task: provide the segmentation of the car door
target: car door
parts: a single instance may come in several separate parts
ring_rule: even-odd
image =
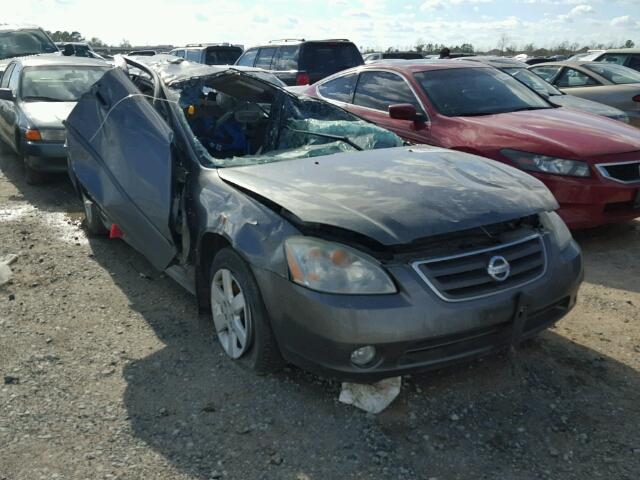
[[[69,158],[71,168],[80,183],[113,223],[117,224],[124,233],[124,239],[145,256],[158,270],[164,270],[175,256],[176,250],[169,225],[172,203],[172,180],[173,164],[172,151],[173,131],[157,110],[153,107],[149,97],[141,93],[123,70],[117,68],[108,72],[80,100],[66,122],[68,134]]]
[[[394,132],[406,140],[416,143],[422,143],[435,144],[429,133],[428,121],[424,107],[407,81],[397,73],[389,71],[368,70],[360,73],[356,86],[351,109],[354,113],[370,120],[377,124]],[[396,104],[411,104],[415,106],[417,112],[423,116],[423,121],[394,119],[389,116],[388,107]]]
[[[13,127],[15,116],[15,105],[13,101],[5,100],[0,100],[0,136],[4,142],[13,146],[14,142],[13,134],[14,132]],[[0,88],[9,88],[9,82],[16,64],[11,62],[5,71],[0,82]]]

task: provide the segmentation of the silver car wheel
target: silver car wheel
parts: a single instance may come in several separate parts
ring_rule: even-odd
[[[252,329],[250,309],[246,302],[242,288],[230,270],[226,269],[221,269],[215,272],[211,284],[211,304],[214,323],[219,341],[227,355],[234,359],[240,358],[248,349],[250,343]]]

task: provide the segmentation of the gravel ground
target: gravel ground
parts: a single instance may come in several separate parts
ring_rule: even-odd
[[[439,479],[594,479],[637,480],[640,476],[640,223],[599,229],[577,236],[584,250],[587,274],[577,308],[554,328],[514,352],[432,373],[405,378],[400,396],[390,408],[376,417],[337,402],[340,385],[291,368],[277,376],[259,377],[230,363],[214,341],[212,326],[206,317],[199,316],[192,298],[122,242],[88,238],[81,227],[82,211],[64,175],[41,187],[26,186],[17,158],[5,151],[0,154],[0,255],[17,254],[12,283],[0,288],[0,402],[0,480],[69,479]]]

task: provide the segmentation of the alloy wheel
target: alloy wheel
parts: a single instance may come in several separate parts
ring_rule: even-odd
[[[211,302],[213,319],[219,341],[225,352],[233,359],[238,359],[247,351],[250,344],[252,328],[251,319],[251,313],[242,289],[239,283],[231,271],[227,269],[219,269],[214,275],[211,284]]]

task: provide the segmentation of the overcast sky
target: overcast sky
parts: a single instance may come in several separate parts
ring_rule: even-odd
[[[2,0],[2,21],[38,24],[48,30],[77,30],[87,38],[95,36],[114,45],[126,39],[135,45],[148,44],[182,44],[190,42],[216,42],[229,41],[247,46],[276,38],[349,38],[359,46],[381,47],[414,45],[418,38],[435,43],[458,44],[469,42],[481,48],[496,47],[500,34],[505,33],[519,46],[532,42],[539,46],[547,46],[565,40],[582,44],[633,41],[640,45],[640,0],[416,0],[412,1],[382,0],[271,0],[265,3],[245,0],[226,1],[200,0]]]

